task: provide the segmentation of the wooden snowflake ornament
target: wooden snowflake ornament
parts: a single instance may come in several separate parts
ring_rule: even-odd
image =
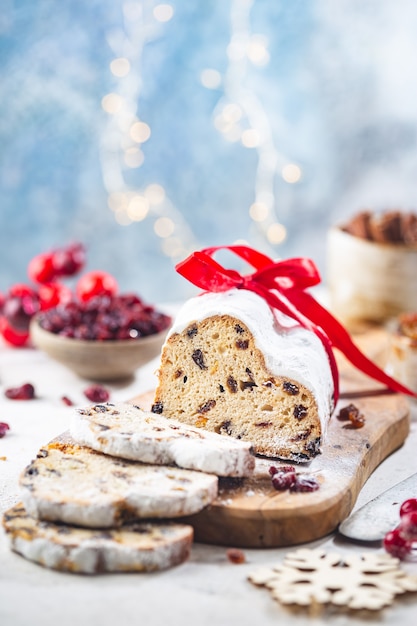
[[[417,591],[417,577],[409,576],[398,567],[399,560],[387,554],[342,555],[334,553],[327,553],[323,550],[300,549],[287,555],[283,563],[270,568],[262,567],[249,576],[249,581],[258,586],[265,586],[272,591],[273,598],[285,605],[294,604],[302,606],[331,604],[352,609],[378,610],[392,603],[396,595],[406,592]]]

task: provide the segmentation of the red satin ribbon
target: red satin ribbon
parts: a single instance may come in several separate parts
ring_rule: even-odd
[[[337,365],[332,348],[337,347],[355,367],[394,391],[416,397],[415,393],[388,375],[362,353],[354,343],[345,328],[322,306],[305,289],[318,284],[321,280],[317,268],[312,260],[305,258],[296,258],[275,262],[265,255],[247,246],[234,245],[213,247],[195,252],[175,267],[178,273],[203,290],[214,292],[224,292],[232,288],[245,289],[255,292],[266,300],[270,306],[279,310],[295,320],[302,326],[314,332],[321,340],[328,354],[334,382],[334,399],[336,404],[339,397],[339,377]],[[240,275],[237,271],[225,268],[211,258],[215,252],[222,249],[229,250],[249,263],[257,271],[248,275]]]

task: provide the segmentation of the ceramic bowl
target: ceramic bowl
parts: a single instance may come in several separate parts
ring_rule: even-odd
[[[328,232],[327,267],[327,277],[331,310],[338,318],[348,325],[356,321],[362,321],[380,324],[385,322],[402,312],[417,310],[417,247],[374,242],[356,237],[335,227]]]
[[[159,355],[169,328],[159,333],[138,339],[100,341],[75,339],[65,337],[43,330],[36,316],[31,320],[30,333],[32,344],[53,359],[69,368],[82,378],[100,381],[116,380],[131,377],[138,368],[146,364]]]

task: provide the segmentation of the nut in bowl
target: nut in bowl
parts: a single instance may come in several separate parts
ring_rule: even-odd
[[[159,355],[171,322],[171,317],[147,305],[142,305],[139,299],[132,303],[131,296],[114,296],[114,297],[97,298],[86,303],[71,302],[53,309],[39,313],[32,318],[30,325],[30,335],[32,344],[82,377],[94,380],[115,380],[131,377],[137,369]]]

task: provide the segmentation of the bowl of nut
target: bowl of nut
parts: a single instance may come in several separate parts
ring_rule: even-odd
[[[100,381],[116,380],[131,377],[137,369],[158,356],[171,323],[171,317],[153,306],[146,304],[135,294],[113,294],[107,292],[84,299],[74,299],[36,314],[30,321],[30,338],[34,347],[39,349],[55,360],[66,366],[83,378]]]

